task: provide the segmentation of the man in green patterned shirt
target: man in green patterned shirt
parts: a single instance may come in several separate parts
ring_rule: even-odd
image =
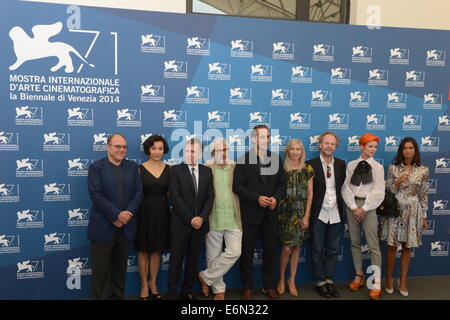
[[[218,138],[213,141],[210,146],[212,161],[205,164],[212,169],[214,182],[215,198],[212,211],[209,218],[210,226],[210,230],[206,237],[206,250],[207,268],[198,275],[202,293],[205,297],[209,295],[209,288],[211,285],[214,295],[214,300],[224,300],[226,287],[223,277],[240,257],[241,252],[242,230],[239,202],[237,195],[232,192],[233,175],[235,167],[235,163],[228,159],[228,145],[224,139]],[[223,250],[223,242],[225,239],[225,250]]]

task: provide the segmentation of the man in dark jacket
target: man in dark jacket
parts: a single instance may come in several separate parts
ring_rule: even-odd
[[[344,203],[341,191],[346,175],[346,165],[344,161],[333,156],[339,143],[339,139],[335,133],[331,132],[326,132],[319,136],[319,143],[320,155],[306,162],[314,168],[315,174],[313,182],[313,202],[311,210],[311,219],[310,224],[312,240],[312,246],[313,274],[315,282],[315,287],[319,295],[326,298],[335,297],[339,297],[339,293],[335,288],[333,283],[336,263],[339,251],[340,243],[344,222]]]
[[[179,298],[183,300],[195,300],[191,293],[193,285],[197,279],[199,258],[206,234],[209,230],[209,216],[211,212],[214,200],[214,191],[212,173],[210,168],[198,163],[201,158],[202,146],[201,142],[195,138],[186,142],[184,150],[184,163],[172,167],[170,175],[170,195],[173,206],[173,212],[171,218],[171,254],[168,275],[168,289],[167,298],[172,300]],[[180,297],[177,293],[183,261],[186,256],[185,272]]]
[[[128,257],[128,243],[134,240],[136,231],[136,217],[143,195],[142,181],[140,177],[136,163],[125,159],[128,147],[125,138],[119,134],[113,134],[108,138],[106,147],[107,151],[107,157],[95,162],[89,167],[88,178],[88,187],[90,196],[93,203],[91,217],[89,221],[87,236],[91,243],[92,280],[91,299],[123,299]]]
[[[233,184],[233,191],[239,196],[243,229],[242,250],[240,265],[243,287],[241,298],[247,300],[252,298],[254,285],[253,280],[253,259],[257,236],[261,235],[263,251],[263,292],[271,299],[279,298],[275,292],[276,274],[276,255],[277,219],[276,208],[278,203],[286,196],[286,178],[280,156],[267,150],[270,140],[270,131],[268,127],[263,125],[257,125],[252,132],[252,141],[255,147],[240,158],[235,169]]]

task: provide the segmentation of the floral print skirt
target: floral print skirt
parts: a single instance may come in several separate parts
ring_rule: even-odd
[[[389,246],[398,246],[402,243],[405,243],[407,248],[418,247],[422,245],[422,241],[421,234],[423,222],[422,219],[420,202],[417,200],[404,204],[400,204],[400,215],[396,218],[382,218],[381,223],[381,235],[380,239],[386,241]]]

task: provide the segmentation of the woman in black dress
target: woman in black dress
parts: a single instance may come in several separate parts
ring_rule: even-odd
[[[145,300],[149,299],[160,300],[162,297],[157,287],[157,277],[160,266],[161,251],[170,249],[170,214],[167,194],[169,185],[169,173],[170,167],[162,161],[163,155],[169,151],[167,143],[165,139],[158,135],[151,135],[143,144],[144,152],[149,156],[149,160],[141,164],[139,167],[144,189],[144,198],[141,204],[137,222],[137,233],[135,246],[138,253],[138,262],[141,281],[141,288],[140,297]]]

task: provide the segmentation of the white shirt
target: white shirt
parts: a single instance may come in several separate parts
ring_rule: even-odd
[[[189,165],[188,166],[190,174],[192,175],[192,168],[196,169],[194,170],[194,174],[196,179],[197,190],[198,192],[199,184],[199,166],[197,163],[195,166]]]
[[[327,224],[333,224],[341,222],[341,221],[337,204],[337,199],[335,178],[334,167],[334,157],[329,165],[320,154],[320,159],[322,163],[322,166],[326,183],[326,191],[323,202],[322,207],[318,219]],[[329,166],[331,170],[331,177],[327,179],[327,167]]]
[[[350,162],[347,167],[346,174],[346,178],[342,190],[342,194],[347,207],[353,210],[357,208],[356,202],[354,197],[366,198],[362,209],[367,212],[367,211],[376,209],[383,201],[385,196],[385,190],[384,169],[382,165],[375,160],[372,157],[366,160],[372,168],[373,182],[365,185],[361,183],[359,186],[355,186],[350,183],[350,181],[356,167],[363,160],[360,156],[359,158]]]

